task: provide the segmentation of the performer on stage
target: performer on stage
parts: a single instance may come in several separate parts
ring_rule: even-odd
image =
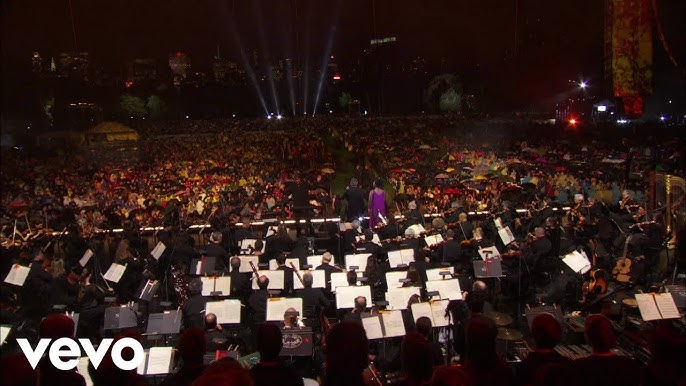
[[[386,218],[386,197],[385,192],[383,188],[383,182],[380,180],[375,180],[374,183],[374,187],[369,193],[369,197],[368,201],[369,205],[369,218],[370,216],[369,224],[370,228],[374,229],[378,224],[382,222],[381,217]]]

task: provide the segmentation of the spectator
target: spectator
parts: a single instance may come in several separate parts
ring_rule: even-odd
[[[202,346],[205,342],[205,338],[202,330],[195,328],[190,328],[185,330],[178,343],[178,353],[182,362],[181,368],[177,372],[167,376],[160,386],[190,386],[202,373],[205,369],[203,362],[204,351]]]
[[[323,384],[325,386],[361,386],[365,385],[362,375],[363,370],[369,365],[368,352],[368,342],[365,331],[360,324],[346,322],[342,322],[334,326],[329,333],[327,337],[326,368],[326,375]]]
[[[279,362],[278,357],[283,345],[281,330],[276,325],[270,324],[263,324],[258,327],[256,334],[257,340],[257,348],[260,355],[260,362],[253,367],[250,371],[255,386],[303,386],[303,379],[290,369]]]

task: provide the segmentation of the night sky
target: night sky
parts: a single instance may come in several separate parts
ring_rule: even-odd
[[[603,65],[603,2],[598,0],[557,1],[539,0],[432,0],[428,1],[368,0],[126,0],[108,1],[72,0],[79,51],[90,52],[95,62],[106,71],[120,72],[125,62],[134,58],[151,57],[164,64],[169,54],[179,50],[189,53],[195,70],[209,71],[209,63],[218,45],[223,56],[239,62],[239,43],[247,50],[257,50],[267,58],[306,57],[320,64],[332,25],[336,26],[332,49],[339,63],[359,57],[376,30],[376,36],[397,36],[399,49],[407,56],[424,56],[436,62],[444,60],[451,69],[464,66],[481,69],[499,81],[541,89],[574,78],[600,81]],[[2,23],[2,54],[3,76],[27,70],[31,51],[40,51],[45,58],[74,49],[68,1],[8,0],[3,2]],[[675,0],[660,0],[664,22],[671,31],[679,27],[678,17],[683,14],[684,6]],[[515,11],[516,3],[518,43],[516,56],[514,52]],[[677,40],[677,53],[683,54],[683,44]],[[374,24],[372,3],[376,5]],[[670,12],[669,7],[676,7],[678,12]]]

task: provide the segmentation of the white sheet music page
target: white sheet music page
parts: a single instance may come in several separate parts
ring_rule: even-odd
[[[10,270],[9,274],[5,278],[4,282],[10,284],[15,285],[20,287],[24,285],[30,271],[30,268],[18,264],[14,264]]]
[[[659,293],[654,295],[656,305],[661,314],[663,319],[671,319],[680,318],[679,312],[671,293]]]
[[[401,311],[397,310],[398,311],[384,311],[381,317],[385,332],[385,337],[389,338],[391,337],[404,336],[406,332],[404,325]]]
[[[357,272],[361,272],[366,270],[367,262],[368,259],[371,254],[354,254],[352,255],[346,255],[345,259],[346,261],[346,270],[351,270],[351,266],[358,266]]]
[[[436,234],[436,235],[429,236],[424,238],[426,244],[430,247],[438,244],[444,241],[441,235],[440,234]]]
[[[258,270],[258,276],[266,276],[269,278],[269,282],[268,289],[273,290],[280,290],[284,289],[284,279],[285,271],[281,270],[269,271],[262,270]],[[257,284],[257,280],[252,280],[252,289],[259,289]]]
[[[415,303],[411,305],[411,309],[413,321],[416,322],[417,319],[421,317],[427,317],[432,320],[432,326],[434,322],[431,306],[430,302],[424,302],[420,303]]]
[[[285,312],[290,308],[295,308],[300,314],[299,318],[303,318],[303,313],[302,298],[270,298],[267,303],[266,318],[267,321],[283,321]]]
[[[452,279],[448,280],[428,281],[427,280],[426,285],[427,292],[438,291],[440,295],[440,299],[461,300],[462,296],[458,279]]]
[[[426,272],[428,281],[440,280],[444,280],[444,276],[440,274],[442,273],[450,273],[450,275],[445,276],[445,280],[451,278],[454,273],[454,267],[443,267],[441,268],[427,269]]]
[[[344,272],[335,272],[331,273],[331,288],[332,292],[336,292],[336,288],[339,287],[344,287],[348,286],[347,278],[347,274]]]
[[[447,300],[442,300],[436,301],[431,302],[431,308],[433,327],[441,327],[448,326],[449,322],[449,318],[445,316],[445,311],[448,305],[449,301]]]
[[[385,274],[386,281],[388,289],[395,288],[399,288],[403,286],[403,283],[399,280],[407,278],[407,271],[390,271]]]
[[[660,312],[654,298],[652,294],[636,294],[635,296],[639,310],[641,314],[642,319],[645,321],[658,320],[663,318]]]
[[[151,347],[149,351],[147,369],[146,374],[149,375],[166,374],[170,372],[172,362],[173,352],[173,347]]]
[[[577,251],[568,254],[562,259],[565,264],[576,273],[585,274],[590,270],[591,266],[590,261]]]
[[[218,324],[241,324],[241,304],[240,300],[234,299],[225,299],[227,300],[206,303],[205,312],[206,315],[211,313],[216,315]]]
[[[156,261],[157,260],[158,260],[166,249],[166,248],[165,244],[160,241],[159,241],[152,251],[150,253]]]
[[[509,244],[515,240],[515,238],[509,226],[508,226],[498,230],[498,233],[504,245],[508,245]]]
[[[118,283],[125,271],[126,267],[125,265],[121,265],[116,263],[112,263],[112,264],[105,274],[103,279],[116,283]]]
[[[501,256],[500,252],[498,250],[495,246],[490,246],[492,247],[487,247],[478,249],[479,257],[480,255],[481,259],[485,261],[488,258],[500,258]]]
[[[0,345],[4,344],[11,330],[11,326],[3,325],[1,325],[0,328]]]
[[[84,253],[82,257],[79,261],[79,264],[83,267],[85,267],[88,262],[93,255],[93,251],[89,248]]]
[[[291,268],[291,263],[293,263],[297,269],[300,269],[300,260],[297,258],[287,258],[285,264],[287,267]],[[270,261],[269,259],[269,270],[277,270],[278,266],[278,264],[275,259],[271,259]]]
[[[204,277],[200,277],[200,279],[202,283],[202,293],[201,291],[202,296],[210,296],[211,292],[213,292],[215,283],[214,277],[208,277],[202,276]]]
[[[402,310],[407,309],[407,304],[411,296],[415,294],[420,295],[421,287],[403,287],[401,288],[389,288],[385,295],[386,301],[390,302],[389,303],[388,309],[398,310]]]
[[[388,258],[389,264],[391,268],[395,268],[399,265],[405,264],[403,261],[402,254],[400,250],[395,250],[393,251],[388,251],[387,256],[388,254]]]
[[[230,295],[231,287],[231,277],[229,276],[221,276],[216,278],[215,283],[215,287],[214,291],[217,292],[221,292],[221,296],[228,296]]]
[[[370,316],[372,317],[362,318],[362,324],[367,336],[368,340],[378,339],[382,339],[384,337],[383,332],[381,320],[378,316]]]
[[[137,369],[137,374],[141,375],[145,375],[145,372],[148,359],[149,355],[149,352],[147,351],[146,350],[144,360],[140,363]]]
[[[371,290],[369,286],[347,286],[345,287],[338,287],[336,293],[336,304],[338,309],[345,308],[354,308],[354,299],[359,296],[364,296],[367,300],[368,304],[371,304],[372,299],[371,294]]]
[[[249,255],[241,255],[243,256],[238,256],[240,259],[241,263],[239,268],[239,272],[244,273],[253,273],[251,265],[250,267],[250,262],[254,262],[253,263],[257,268],[259,261],[259,256]]]
[[[310,273],[313,277],[313,283],[312,288],[325,288],[326,280],[325,271],[321,270],[310,270],[308,271],[300,271],[301,276],[304,276],[305,273]],[[304,288],[294,271],[293,276],[294,289],[302,289]]]

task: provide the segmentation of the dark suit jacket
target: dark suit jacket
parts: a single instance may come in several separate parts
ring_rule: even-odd
[[[294,272],[292,268],[285,266],[281,266],[276,269],[284,271],[284,290],[282,291],[282,295],[287,297],[292,295],[294,286],[293,281]]]
[[[251,283],[248,274],[244,273],[241,273],[237,270],[233,270],[229,275],[231,279],[231,297],[236,298],[243,299],[247,299],[251,292]]]
[[[248,303],[252,311],[253,321],[255,325],[257,325],[266,322],[266,310],[269,294],[267,290],[259,290],[252,293],[249,298]]]
[[[219,272],[226,272],[229,260],[231,256],[222,246],[218,244],[213,243],[209,244],[205,247],[207,257],[216,257],[215,266],[215,270]]]
[[[329,306],[329,301],[324,295],[321,289],[317,288],[305,288],[296,291],[296,296],[302,298],[303,302],[303,316],[308,319],[313,319],[318,317],[317,310],[325,308]]]
[[[190,297],[184,303],[181,307],[183,318],[183,323],[186,328],[193,327],[204,328],[204,312],[206,304],[206,299],[202,295],[198,294]]]
[[[316,270],[324,270],[325,272],[326,289],[329,291],[331,290],[331,273],[336,272],[341,272],[341,270],[335,267],[328,264],[322,264],[318,266],[317,265]]]

